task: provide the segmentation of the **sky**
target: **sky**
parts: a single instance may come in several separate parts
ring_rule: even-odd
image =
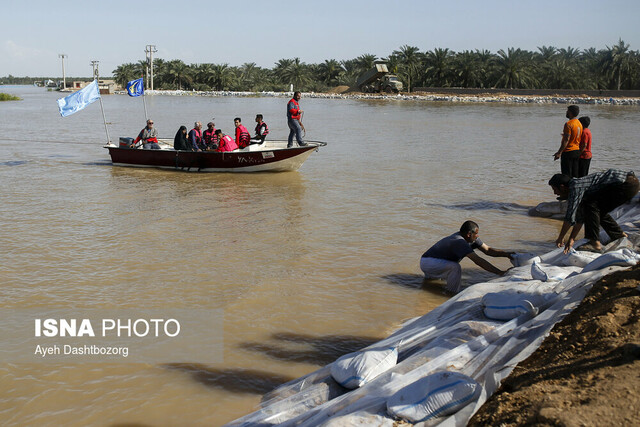
[[[155,0],[102,1],[86,0],[2,0],[0,31],[0,76],[62,76],[62,61],[59,55],[65,53],[65,76],[87,77],[92,75],[91,61],[99,61],[100,77],[109,77],[118,65],[144,60],[146,45],[155,45],[154,57],[166,60],[179,59],[188,64],[209,63],[237,66],[252,62],[261,67],[272,68],[279,59],[299,58],[307,64],[323,62],[328,59],[345,60],[368,54],[385,57],[405,45],[416,46],[422,53],[437,48],[448,48],[454,52],[483,49],[493,52],[511,47],[534,51],[543,46],[604,49],[617,43],[621,38],[633,50],[640,50],[640,0],[529,1],[477,0],[405,0],[401,1],[363,0],[284,1],[192,0],[173,1]]]

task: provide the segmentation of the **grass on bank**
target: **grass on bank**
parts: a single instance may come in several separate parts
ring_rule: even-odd
[[[21,100],[21,98],[16,96],[5,93],[0,92],[0,101],[16,101]]]

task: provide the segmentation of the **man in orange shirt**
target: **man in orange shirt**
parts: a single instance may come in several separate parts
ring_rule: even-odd
[[[579,169],[578,165],[580,154],[580,141],[583,128],[581,122],[576,118],[579,114],[579,107],[576,105],[571,105],[567,108],[566,117],[570,120],[565,123],[563,131],[561,145],[559,149],[554,155],[554,160],[561,159],[561,173],[573,177],[578,177]]]

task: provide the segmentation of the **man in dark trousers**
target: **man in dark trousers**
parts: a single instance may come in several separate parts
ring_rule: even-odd
[[[305,146],[308,144],[303,141],[302,132],[304,128],[301,121],[303,112],[299,105],[299,101],[301,97],[301,93],[297,90],[287,105],[287,121],[290,132],[288,138],[288,143],[287,147],[290,148],[293,146],[293,141],[294,135],[299,146]]]
[[[568,120],[564,125],[560,149],[554,155],[554,160],[561,159],[561,173],[573,177],[578,177],[578,168],[580,153],[580,147],[581,135],[583,130],[582,125],[577,117],[580,111],[578,105],[570,105],[567,109],[565,116]]]
[[[612,210],[629,201],[639,192],[639,182],[633,171],[625,171],[617,169],[609,169],[609,170],[588,175],[581,178],[574,178],[561,174],[556,174],[549,180],[549,184],[560,200],[568,200],[567,209],[564,222],[556,242],[557,247],[565,247],[564,252],[567,253],[571,249],[580,230],[584,223],[585,229],[585,238],[590,241],[579,247],[583,250],[602,252],[602,247],[599,236],[601,225],[612,241],[626,236],[617,223],[609,214]],[[573,226],[572,230],[565,244],[564,238],[566,233]]]
[[[479,232],[479,225],[473,221],[465,221],[459,231],[440,240],[423,254],[420,261],[420,267],[426,278],[441,278],[447,281],[446,289],[451,292],[456,293],[461,290],[461,270],[460,261],[466,257],[485,270],[498,275],[504,275],[506,271],[501,270],[475,253],[473,249],[478,249],[488,256],[512,258],[513,253],[489,247],[478,238]]]

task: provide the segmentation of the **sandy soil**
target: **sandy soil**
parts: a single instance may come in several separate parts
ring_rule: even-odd
[[[640,265],[628,270],[613,273],[594,285],[579,307],[558,324],[554,328],[538,350],[516,368],[499,389],[470,421],[469,425],[514,426],[530,425],[547,426],[640,426]]]

